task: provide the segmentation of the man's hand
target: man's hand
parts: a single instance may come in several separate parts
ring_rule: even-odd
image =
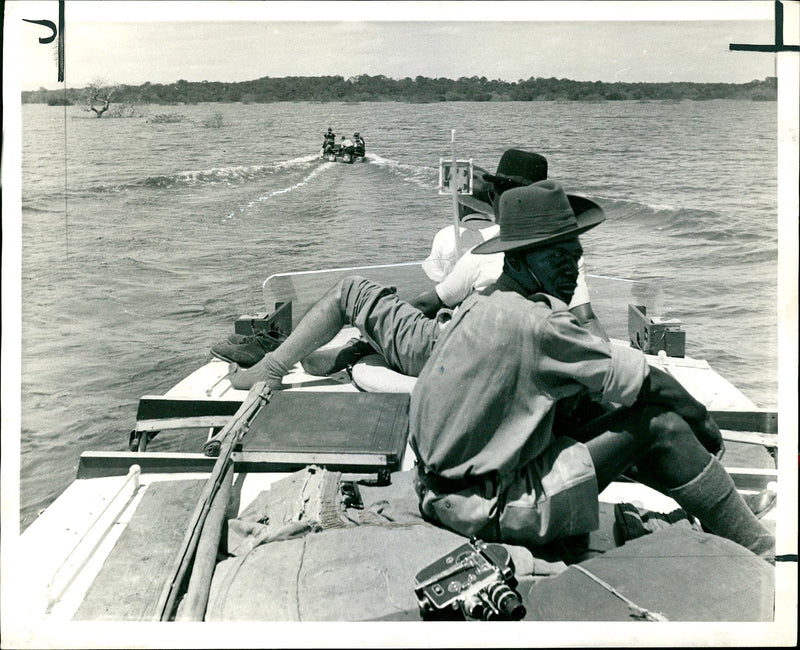
[[[441,307],[447,307],[442,301],[435,289],[432,289],[419,295],[409,302],[412,306],[418,309],[429,318],[434,318]]]
[[[709,452],[721,459],[724,452],[724,444],[721,432],[718,426],[712,417],[706,412],[705,417],[698,419],[685,419],[692,429],[696,437]]]

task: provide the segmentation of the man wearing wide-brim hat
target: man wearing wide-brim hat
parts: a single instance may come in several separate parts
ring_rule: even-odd
[[[587,332],[566,308],[577,279],[577,261],[583,253],[578,236],[604,221],[603,210],[589,199],[568,198],[561,186],[549,179],[503,192],[498,203],[500,234],[475,248],[474,253],[504,252],[504,270],[496,283],[466,299],[441,335],[411,394],[410,441],[418,459],[416,487],[423,516],[465,535],[492,541],[537,545],[595,530],[599,519],[598,493],[634,463],[640,479],[669,496],[712,531],[769,558],[774,552],[774,539],[751,512],[716,456],[724,451],[720,431],[708,413],[672,376],[649,366],[642,351],[612,344]],[[576,431],[564,419],[553,425],[557,402],[581,393],[604,405],[623,405],[605,416],[601,424]]]
[[[453,263],[450,272],[444,277],[431,279],[437,280],[435,287],[411,300],[412,304],[428,316],[433,318],[441,308],[455,309],[473,290],[482,290],[495,281],[501,274],[504,262],[502,251],[491,255],[474,255],[471,250],[467,251]],[[511,148],[503,153],[495,173],[491,174],[481,171],[475,174],[475,187],[479,188],[471,195],[460,195],[458,199],[462,206],[494,216],[499,204],[499,199],[505,191],[517,187],[526,186],[547,178],[548,166],[547,159],[538,153]],[[578,263],[578,274],[577,285],[568,307],[582,325],[598,336],[609,339],[593,309],[584,269],[584,261],[582,257]],[[493,224],[481,230],[481,235],[485,241],[499,234],[499,225]],[[576,201],[580,212],[581,205],[579,197],[568,197],[570,201]]]

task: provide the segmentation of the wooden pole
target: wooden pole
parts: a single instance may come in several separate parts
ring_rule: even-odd
[[[451,129],[452,161],[452,165],[450,181],[453,200],[453,217],[456,259],[461,258],[460,231],[460,227],[457,188],[457,164],[455,138],[455,129]]]
[[[187,591],[175,620],[179,622],[194,621],[203,621],[205,614],[223,528],[231,493],[234,473],[233,462],[229,461],[220,487],[214,496],[199,539]]]
[[[192,515],[183,542],[170,571],[170,576],[163,586],[156,612],[157,620],[166,621],[172,620],[179,596],[187,582],[187,577],[195,559],[200,536],[210,511],[215,496],[224,482],[235,446],[246,432],[250,419],[259,411],[256,407],[268,401],[270,393],[264,382],[258,382],[251,389],[247,397],[229,424],[225,426],[215,440],[219,447],[219,455]]]

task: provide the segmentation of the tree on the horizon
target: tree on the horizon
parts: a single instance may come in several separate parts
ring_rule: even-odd
[[[116,86],[107,82],[102,78],[96,78],[85,88],[87,106],[86,110],[94,112],[97,118],[101,118],[110,106],[111,99],[115,92]]]

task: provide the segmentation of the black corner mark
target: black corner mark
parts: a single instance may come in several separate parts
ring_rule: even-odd
[[[774,44],[768,45],[746,44],[729,44],[729,49],[733,51],[748,51],[771,52],[792,51],[796,52],[800,51],[800,45],[785,45],[783,38],[783,25],[784,19],[782,2],[779,0],[775,0],[774,6],[775,8],[775,40]]]
[[[39,37],[39,44],[48,44],[54,41],[57,35],[58,31],[55,23],[49,20],[44,19],[40,20],[22,19],[23,21],[44,26],[49,28],[52,32],[51,36],[45,37]]]
[[[64,51],[65,47],[64,28],[64,0],[59,0],[59,23],[57,28],[55,23],[46,19],[37,20],[29,19],[22,19],[23,21],[44,26],[48,28],[52,31],[52,35],[45,37],[39,37],[39,44],[48,44],[54,41],[58,35],[58,82],[63,82],[65,75],[65,62]]]

